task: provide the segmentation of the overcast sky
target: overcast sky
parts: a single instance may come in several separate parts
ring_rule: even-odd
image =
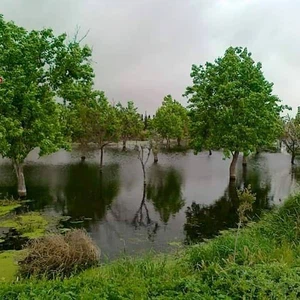
[[[293,107],[294,114],[300,102],[300,40],[299,36],[300,20],[299,16],[300,1],[296,0],[0,0],[0,12],[5,18],[29,29],[40,29],[44,27],[51,27],[58,33],[66,32],[72,36],[79,25],[83,36],[89,29],[90,31],[85,41],[93,48],[94,69],[96,74],[95,87],[105,91],[110,100],[125,102],[132,99],[142,112],[147,111],[153,115],[165,95],[169,94],[186,105],[186,100],[181,96],[191,81],[189,76],[191,64],[203,64],[207,61],[213,61],[217,56],[221,56],[228,46],[246,46],[252,53],[255,60],[262,62],[265,75],[268,80],[274,82],[274,92],[287,104]]]

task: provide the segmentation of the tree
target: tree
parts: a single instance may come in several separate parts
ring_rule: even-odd
[[[193,65],[191,75],[193,79],[193,86],[187,87],[185,95],[189,97],[191,124],[191,130],[190,134],[192,141],[192,145],[196,151],[200,151],[205,147],[208,149],[223,149],[225,157],[233,156],[230,168],[230,178],[235,180],[236,174],[235,170],[238,157],[240,152],[247,154],[260,147],[272,144],[276,139],[280,130],[279,114],[285,107],[281,105],[278,97],[272,94],[272,88],[273,84],[267,81],[264,77],[261,63],[255,63],[247,49],[239,47],[235,48],[231,47],[226,50],[224,57],[217,58],[213,64],[208,62],[203,66],[199,66]]]
[[[162,137],[167,140],[167,147],[170,148],[170,140],[174,138],[178,140],[178,145],[180,145],[181,140],[187,133],[188,125],[188,121],[187,110],[178,102],[175,99],[173,100],[171,95],[167,95],[164,99],[161,107],[157,111],[155,116],[151,124]]]
[[[30,151],[38,147],[41,155],[49,154],[63,148],[69,148],[69,137],[65,136],[64,107],[56,102],[56,98],[60,97],[67,101],[71,101],[77,94],[78,86],[91,85],[94,75],[90,63],[91,50],[87,46],[81,47],[77,41],[67,43],[65,34],[55,36],[50,28],[39,31],[29,31],[10,22],[5,21],[0,14],[0,75],[5,79],[0,86],[0,154],[11,159],[18,179],[18,192],[20,196],[26,196],[26,188],[23,168],[25,159]]]
[[[90,142],[95,143],[100,151],[100,170],[102,170],[103,165],[104,147],[108,145],[109,143],[118,141],[120,134],[120,122],[117,109],[110,104],[105,96],[104,92],[98,91],[94,91],[91,95],[90,93],[91,98],[83,102],[83,101],[78,102],[74,107],[76,123],[76,139],[86,144]]]
[[[137,109],[132,101],[129,101],[126,107],[123,107],[121,103],[118,103],[116,107],[117,108],[120,121],[121,131],[120,130],[121,137],[123,144],[123,149],[125,152],[126,148],[126,142],[131,139],[133,138],[137,138],[143,129],[144,125],[139,113],[137,113]]]
[[[291,154],[291,164],[294,165],[295,158],[297,153],[299,153],[300,147],[300,119],[298,115],[295,119],[293,119],[288,116],[285,118],[284,127],[284,131],[282,140],[285,146],[286,146],[287,152]]]

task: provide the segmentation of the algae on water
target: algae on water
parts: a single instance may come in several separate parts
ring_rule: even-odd
[[[14,228],[19,232],[20,232],[23,237],[34,238],[40,237],[44,235],[48,222],[40,213],[35,212],[31,212],[23,215],[18,215],[6,220],[0,221],[0,227],[5,227]]]
[[[13,281],[16,275],[18,268],[17,261],[16,263],[17,258],[17,254],[18,255],[20,251],[10,250],[12,251],[5,251],[1,253],[0,254],[0,282],[2,281],[8,282]]]
[[[6,215],[15,209],[21,206],[20,202],[12,200],[0,200],[0,217]]]

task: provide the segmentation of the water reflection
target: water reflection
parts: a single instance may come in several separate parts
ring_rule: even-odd
[[[185,204],[182,193],[182,176],[179,171],[172,167],[166,169],[159,165],[153,165],[149,172],[149,182],[147,185],[147,199],[153,203],[155,210],[159,213],[161,221],[165,224],[167,224],[171,216],[175,216],[182,208]]]
[[[64,215],[69,215],[76,219],[91,218],[95,221],[100,220],[105,216],[106,212],[113,201],[117,196],[120,190],[119,164],[105,165],[101,173],[97,164],[89,164],[85,163],[72,164],[68,168],[67,180],[63,192],[63,197],[60,197],[59,202],[61,206],[61,209]]]
[[[223,229],[236,227],[238,220],[237,211],[239,204],[237,189],[242,189],[250,185],[252,191],[256,196],[256,200],[253,206],[253,211],[249,216],[249,218],[254,218],[260,214],[262,210],[269,209],[271,206],[271,201],[274,196],[270,196],[271,184],[270,176],[266,173],[262,175],[261,171],[258,173],[254,163],[254,167],[244,167],[239,170],[240,173],[236,182],[230,182],[223,195],[211,205],[203,205],[194,203],[186,209],[186,222],[184,226],[185,236],[185,242],[190,243],[202,241],[205,239],[214,237]]]
[[[211,157],[204,153],[195,156],[192,152],[160,153],[158,165],[147,165],[147,186],[143,194],[143,177],[136,151],[123,152],[119,149],[111,149],[107,148],[105,152],[105,164],[102,175],[99,171],[99,151],[91,151],[83,164],[79,161],[82,153],[61,151],[49,156],[39,158],[36,152],[31,153],[26,163],[25,174],[28,191],[28,199],[35,200],[27,204],[33,210],[43,210],[48,214],[72,216],[72,220],[93,219],[73,226],[85,226],[104,254],[114,257],[126,246],[126,251],[131,253],[154,248],[159,251],[168,249],[170,241],[182,241],[191,242],[212,237],[225,228],[236,226],[238,201],[236,190],[250,184],[257,198],[254,207],[254,214],[259,214],[262,209],[266,209],[284,199],[300,182],[300,168],[290,166],[290,156],[282,154],[260,154],[249,159],[248,167],[243,169],[240,160],[236,185],[228,185],[228,176],[229,160],[222,160],[223,154],[215,151]],[[9,196],[16,195],[16,179],[11,164],[6,160],[0,160],[0,194]]]
[[[143,190],[143,195],[141,203],[137,211],[136,212],[132,221],[133,226],[137,229],[141,227],[147,227],[148,237],[149,240],[153,240],[155,235],[156,234],[159,227],[158,222],[153,221],[150,215],[149,209],[148,209],[145,197],[146,195],[146,186],[144,183]]]

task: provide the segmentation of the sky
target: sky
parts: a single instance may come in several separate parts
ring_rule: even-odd
[[[300,20],[299,16],[300,1],[296,0],[0,0],[0,12],[6,20],[13,20],[16,24],[29,29],[53,28],[57,34],[65,32],[72,38],[79,26],[79,35],[84,36],[87,31],[90,31],[84,42],[93,47],[93,65],[96,75],[94,87],[104,91],[110,101],[125,103],[129,100],[133,100],[141,113],[153,114],[160,105],[164,96],[170,94],[184,105],[188,102],[182,96],[186,87],[191,84],[190,72],[192,64],[199,65],[223,55],[228,46],[238,46],[247,47],[252,53],[254,60],[261,61],[266,79],[274,83],[274,92],[284,103],[292,107],[294,115],[300,102],[300,40],[299,36]]]

